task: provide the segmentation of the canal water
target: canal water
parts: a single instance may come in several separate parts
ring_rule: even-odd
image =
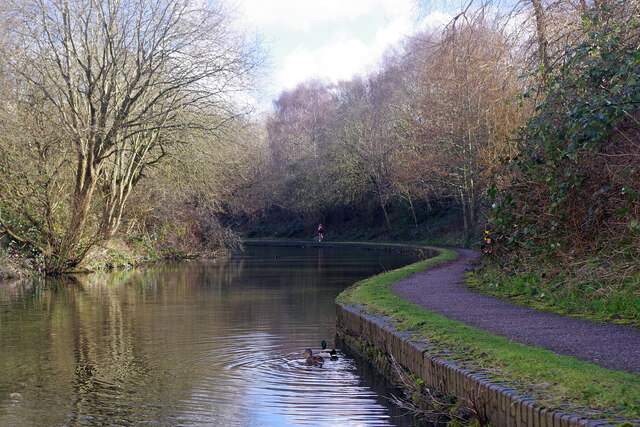
[[[322,339],[333,345],[335,337],[334,298],[346,287],[359,279],[413,262],[408,255],[385,251],[339,248],[248,247],[242,252],[213,261],[193,261],[123,272],[87,275],[61,281],[27,282],[0,286],[0,425],[128,425],[132,424],[249,426],[326,425],[372,426],[377,425],[414,426],[413,420],[389,402],[390,395],[397,392],[362,360],[342,350],[337,361],[327,361],[322,368],[307,366],[301,352],[308,347],[319,350]]]

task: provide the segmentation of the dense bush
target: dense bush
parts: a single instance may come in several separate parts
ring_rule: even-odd
[[[638,13],[621,19],[602,8],[584,16],[584,26],[590,32],[584,42],[566,51],[548,71],[545,89],[545,99],[519,135],[520,153],[512,165],[515,178],[504,189],[492,188],[488,194],[494,198],[493,220],[503,253],[537,255],[551,259],[572,259],[605,249],[611,253],[636,258],[640,247],[640,91],[640,62]]]

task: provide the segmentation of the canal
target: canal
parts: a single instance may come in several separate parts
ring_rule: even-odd
[[[365,362],[342,350],[337,361],[327,361],[322,368],[306,366],[300,353],[307,347],[318,349],[323,339],[333,346],[335,335],[334,298],[346,287],[364,277],[405,265],[414,260],[407,254],[377,250],[331,247],[247,247],[244,251],[216,260],[183,262],[142,269],[90,275],[45,283],[36,281],[0,285],[0,425],[81,425],[120,424],[278,426],[287,425],[414,425],[413,419],[391,404],[388,397],[397,392]]]

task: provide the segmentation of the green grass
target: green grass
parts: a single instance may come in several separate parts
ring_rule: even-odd
[[[361,304],[376,312],[395,318],[399,328],[414,331],[426,340],[447,353],[447,357],[472,370],[481,370],[501,382],[508,382],[522,391],[534,396],[543,404],[551,408],[570,408],[578,412],[583,408],[589,408],[611,416],[620,416],[634,418],[640,418],[640,377],[631,374],[597,367],[570,357],[560,356],[548,351],[512,342],[506,339],[430,312],[390,294],[389,286],[401,279],[455,257],[457,253],[446,249],[437,257],[361,281],[347,290],[338,297],[338,302],[348,305]]]
[[[489,294],[508,299],[520,304],[573,316],[596,320],[630,324],[640,327],[640,278],[637,274],[623,279],[615,279],[599,276],[596,272],[582,271],[578,274],[566,270],[559,274],[553,274],[551,270],[543,268],[538,271],[512,272],[491,264],[470,274],[468,282],[470,286]]]

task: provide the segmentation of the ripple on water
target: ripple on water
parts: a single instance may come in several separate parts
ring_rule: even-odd
[[[283,423],[320,425],[329,424],[372,425],[388,425],[387,408],[376,402],[377,395],[366,387],[361,386],[361,381],[356,375],[355,361],[340,352],[337,360],[326,360],[323,367],[308,366],[300,353],[283,353],[280,345],[265,343],[267,337],[241,336],[225,337],[225,352],[212,351],[210,363],[217,374],[204,377],[185,403],[192,407],[194,413],[202,413],[208,407],[221,407],[223,403],[234,401],[245,417],[252,413],[259,414],[269,413],[271,417],[279,417],[280,421],[271,420],[274,424]]]

